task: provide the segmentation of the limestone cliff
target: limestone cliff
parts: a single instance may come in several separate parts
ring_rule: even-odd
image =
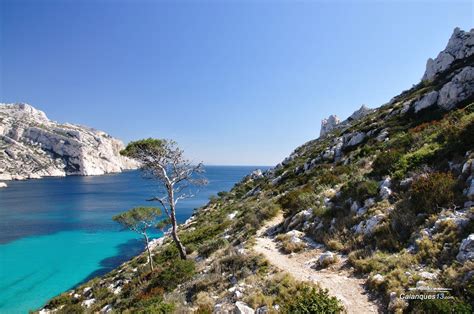
[[[122,142],[101,131],[86,127],[67,123],[62,124],[49,120],[45,113],[27,104],[0,104],[0,180],[18,180],[51,176],[82,175],[98,175],[136,168],[137,163],[118,154],[123,147]]]

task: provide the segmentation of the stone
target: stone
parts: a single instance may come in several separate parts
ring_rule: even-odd
[[[378,285],[382,284],[385,280],[384,276],[380,274],[375,274],[377,275],[372,276],[371,281],[377,285]]]
[[[467,196],[469,200],[474,201],[474,179],[471,179],[471,182],[469,187],[466,192],[466,196]]]
[[[370,198],[364,201],[364,206],[365,208],[369,208],[375,205],[375,200],[374,198]]]
[[[355,146],[363,142],[366,137],[366,134],[363,132],[355,132],[357,133],[350,134],[346,137],[346,141],[345,142],[344,147],[350,147]]]
[[[334,253],[330,252],[332,251],[327,251],[320,255],[316,262],[316,266],[319,267],[326,267],[331,264],[333,264],[336,260]]]
[[[261,169],[257,169],[253,171],[250,175],[251,178],[254,179],[258,179],[264,177],[263,174],[262,170]]]
[[[392,193],[392,190],[390,189],[391,185],[391,179],[389,176],[382,181],[380,185],[380,189],[379,194],[382,199],[386,199],[389,198]]]
[[[228,218],[232,220],[233,219],[235,218],[238,213],[239,212],[235,211],[231,213],[228,215]]]
[[[362,105],[361,107],[349,116],[348,120],[358,120],[364,117],[373,111],[373,110],[369,108],[365,105]]]
[[[92,299],[88,299],[83,301],[81,304],[82,306],[87,308],[91,306],[95,303],[96,300],[93,297]]]
[[[464,68],[461,72],[454,76],[452,80],[444,85],[440,90],[438,99],[437,103],[439,107],[445,110],[450,110],[454,108],[457,104],[465,100],[474,95],[474,67],[468,67]]]
[[[383,219],[385,218],[385,214],[379,214],[374,216],[373,216],[369,219],[365,221],[360,222],[355,228],[355,233],[358,234],[370,235],[374,230],[376,226],[378,226]]]
[[[254,314],[255,312],[254,310],[245,303],[240,301],[237,301],[235,304],[236,310],[235,308],[235,313],[238,314]]]
[[[357,212],[361,206],[360,205],[357,201],[354,201],[351,206],[351,211],[355,213],[357,213]]]
[[[86,127],[67,123],[62,124],[49,120],[45,113],[27,104],[0,104],[0,145],[4,148],[0,153],[0,179],[5,180],[13,180],[36,179],[48,176],[83,175],[98,175],[117,172],[138,167],[138,163],[126,157],[120,156],[120,151],[124,148],[124,144],[120,141],[101,131]]]
[[[417,101],[413,104],[415,112],[416,113],[422,110],[432,106],[436,104],[438,99],[438,92],[436,91],[432,91],[424,96],[424,97]]]
[[[423,81],[428,80],[432,80],[435,76],[449,68],[454,61],[468,57],[474,54],[474,30],[467,32],[463,31],[458,28],[455,28],[451,37],[445,49],[439,53],[435,59],[428,59],[425,72],[422,78]]]
[[[456,257],[459,262],[464,262],[470,260],[474,260],[474,234],[470,234],[467,238],[462,241],[459,250],[459,252]]]
[[[420,273],[419,272],[419,276],[423,279],[428,280],[435,280],[437,278],[437,274],[436,273],[426,272],[428,271],[424,271]]]
[[[382,130],[378,135],[376,138],[376,139],[378,142],[382,142],[386,140],[388,138],[389,132],[386,130]]]
[[[108,304],[109,305],[105,305],[100,311],[100,313],[108,313],[112,312],[112,305]]]
[[[341,122],[339,118],[335,115],[332,115],[327,118],[328,119],[323,119],[321,122],[320,137],[323,137],[334,129],[335,129],[337,125]]]
[[[3,182],[2,182],[0,182],[0,188],[5,188],[9,186],[5,183]]]

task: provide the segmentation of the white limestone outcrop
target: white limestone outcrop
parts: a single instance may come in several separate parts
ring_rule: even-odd
[[[468,32],[463,31],[456,27],[445,49],[439,53],[435,59],[428,59],[425,72],[422,78],[423,81],[433,79],[438,74],[449,68],[454,61],[468,57],[474,54],[474,28]]]
[[[62,124],[49,120],[45,113],[27,104],[0,104],[0,180],[17,180],[39,178],[49,176],[82,175],[98,175],[119,172],[123,170],[136,168],[138,164],[131,159],[121,156],[119,152],[125,147],[122,142],[101,131],[86,127],[67,123]]]
[[[328,133],[335,129],[337,125],[341,122],[339,118],[335,115],[332,115],[327,118],[328,119],[323,119],[321,123],[320,137],[323,137]]]

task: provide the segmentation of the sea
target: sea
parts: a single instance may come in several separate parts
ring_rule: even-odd
[[[51,298],[97,276],[107,273],[122,263],[143,251],[145,245],[139,235],[125,230],[111,219],[114,215],[136,206],[153,206],[147,199],[157,194],[157,182],[143,177],[139,171],[128,171],[122,173],[97,176],[71,176],[59,178],[46,178],[34,180],[8,182],[8,187],[0,189],[0,313],[23,313],[40,308]],[[264,170],[269,167],[243,166],[207,166],[205,175],[209,182],[207,186],[201,188],[194,198],[184,200],[178,205],[177,218],[181,223],[190,217],[195,209],[206,204],[210,197],[221,191],[228,191],[247,174],[258,168]],[[154,237],[159,237],[160,233],[154,233]]]

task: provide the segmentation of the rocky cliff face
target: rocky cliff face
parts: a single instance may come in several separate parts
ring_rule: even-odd
[[[435,59],[430,58],[427,62],[426,70],[423,76],[422,81],[431,80],[441,73],[449,68],[455,61],[467,58],[474,54],[474,29],[468,32],[463,31],[456,27],[445,49],[439,53]]]
[[[82,126],[70,124],[62,124],[49,120],[45,113],[27,104],[0,104],[0,180],[19,180],[31,178],[39,178],[47,176],[82,175],[98,175],[136,168],[136,162],[124,157],[120,156],[119,152],[123,147],[123,143],[104,132]]]

